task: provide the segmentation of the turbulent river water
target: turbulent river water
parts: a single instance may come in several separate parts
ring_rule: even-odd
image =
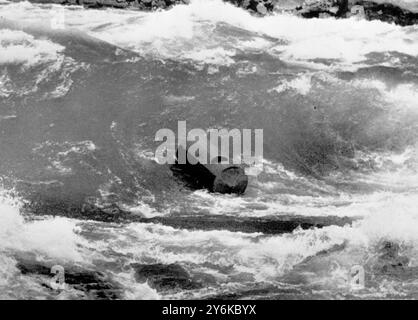
[[[303,19],[280,12],[261,18],[218,0],[195,0],[166,11],[150,12],[110,9],[101,10],[1,1],[0,15],[0,298],[65,299],[106,298],[137,299],[222,297],[299,299],[314,298],[418,298],[418,26],[402,27],[380,22],[351,19]],[[189,128],[262,128],[264,132],[264,172],[251,178],[246,193],[241,196],[215,194],[190,188],[168,168],[154,162],[155,134],[159,128],[176,128],[178,120],[186,120]],[[50,276],[42,269],[61,264],[74,282],[62,290],[52,290],[47,284]],[[367,278],[364,289],[353,290],[348,275],[352,266],[363,266]],[[279,229],[282,221],[312,221],[289,230]],[[58,15],[64,17],[65,29],[54,28],[51,22]],[[91,276],[91,285],[77,286],[77,280]],[[100,213],[94,214],[84,208],[86,203]]]

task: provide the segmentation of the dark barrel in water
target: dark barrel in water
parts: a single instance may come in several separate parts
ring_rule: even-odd
[[[210,191],[227,194],[243,194],[247,188],[248,182],[248,177],[245,173],[244,169],[241,165],[233,164],[225,164],[221,163],[223,158],[219,156],[214,158],[207,164],[201,164],[187,149],[186,158],[186,163],[182,164],[178,163],[177,158],[174,170],[178,173],[185,179],[189,181],[194,180],[196,185],[206,188]],[[179,151],[184,152],[184,151],[180,145],[176,153],[178,159]],[[189,160],[194,159],[194,162]]]

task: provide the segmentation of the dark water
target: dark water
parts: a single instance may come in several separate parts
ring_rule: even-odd
[[[283,15],[258,18],[219,1],[194,1],[190,6],[179,6],[169,11],[150,13],[113,10],[87,10],[77,7],[62,8],[24,3],[0,3],[0,148],[0,173],[3,193],[0,209],[2,296],[6,298],[90,298],[94,299],[193,298],[414,298],[416,290],[417,239],[417,120],[418,52],[416,27],[403,28],[382,23],[350,20],[305,20]],[[186,120],[188,128],[262,128],[264,132],[264,171],[251,179],[243,197],[216,194],[191,189],[167,167],[154,162],[155,132],[162,128],[177,129],[177,121]],[[348,282],[348,271],[355,265],[364,266],[367,287],[353,291]],[[61,292],[49,287],[51,265],[64,265],[67,285]],[[64,13],[66,30],[51,28],[51,12]]]

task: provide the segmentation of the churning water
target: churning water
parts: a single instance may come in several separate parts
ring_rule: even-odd
[[[196,0],[166,11],[144,12],[111,9],[101,10],[1,1],[0,8],[0,298],[46,298],[50,299],[117,298],[127,299],[237,297],[257,298],[418,298],[418,26],[402,27],[377,21],[306,19],[280,13],[260,18],[219,0]],[[215,194],[189,188],[166,167],[154,162],[155,134],[159,128],[176,128],[178,120],[186,120],[189,128],[264,128],[264,172],[252,178],[243,197]],[[93,277],[97,287],[70,285],[64,290],[52,291],[46,284],[49,278],[41,266],[63,265],[70,274],[78,273]],[[353,291],[346,275],[354,265],[362,265],[366,273],[365,289]],[[150,283],[138,276],[138,268],[149,268],[162,274],[177,273],[177,280]],[[51,29],[52,13],[64,10],[66,29]],[[313,221],[313,225],[282,231],[279,221],[295,221]],[[101,212],[84,210],[86,200]]]

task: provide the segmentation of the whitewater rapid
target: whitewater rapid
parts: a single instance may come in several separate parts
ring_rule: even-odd
[[[167,11],[145,12],[111,9],[99,10],[4,1],[0,3],[0,119],[1,137],[0,264],[0,294],[2,298],[98,298],[83,291],[69,288],[56,293],[44,285],[50,279],[44,275],[23,274],[20,265],[29,261],[48,266],[57,264],[105,274],[120,298],[203,298],[233,294],[245,297],[416,298],[418,257],[418,173],[417,125],[418,119],[418,26],[402,27],[377,21],[318,19],[305,20],[288,14],[277,13],[261,18],[218,0],[193,0],[190,5],[179,5]],[[181,116],[197,127],[254,126],[265,130],[266,147],[263,174],[252,179],[245,195],[240,198],[187,189],[174,179],[170,171],[155,164],[152,154],[154,132],[162,126],[172,126]],[[349,223],[318,228],[297,228],[290,233],[276,234],[199,228],[177,227],[154,223],[103,221],[94,216],[84,218],[67,208],[92,195],[100,208],[115,204],[138,217],[150,218],[171,216],[234,217],[240,221],[273,220],[283,217],[347,218]],[[137,280],[132,264],[182,265],[196,284],[191,290],[161,290]],[[382,242],[399,245],[398,253],[408,261],[401,266],[409,274],[405,277],[397,270],[382,275],[374,270],[379,266]],[[361,292],[352,292],[345,277],[353,265],[364,265],[370,278],[370,286]],[[58,13],[63,16],[66,29],[51,29],[51,18]],[[31,203],[41,204],[33,210]]]

